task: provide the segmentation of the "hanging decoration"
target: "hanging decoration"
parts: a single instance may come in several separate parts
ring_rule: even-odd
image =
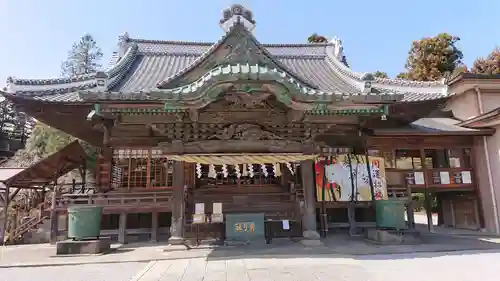
[[[216,178],[217,175],[215,169],[215,165],[211,164],[209,166],[208,177],[215,178]]]
[[[232,155],[166,155],[170,160],[181,161],[192,163],[223,165],[221,164],[231,165],[249,163],[283,163],[288,162],[292,163],[307,160],[313,160],[317,158],[317,155],[290,154],[248,154],[244,155],[240,154],[236,155]]]
[[[285,163],[288,169],[293,176],[295,173],[290,162],[287,162]]]
[[[249,176],[248,175],[248,171],[247,164],[243,164],[242,172],[242,176],[245,177]]]
[[[202,176],[201,164],[199,163],[197,163],[196,166],[196,170],[197,178],[201,178]]]
[[[248,164],[248,175],[251,179],[252,178],[254,177],[253,164]]]
[[[280,163],[274,163],[273,166],[273,172],[275,177],[279,177],[281,176]]]
[[[268,177],[268,173],[267,169],[266,164],[261,164],[261,170],[264,176],[267,177]]]
[[[239,178],[241,177],[241,173],[239,164],[238,164],[234,166],[235,172],[236,177]]]
[[[228,177],[228,171],[227,166],[228,165],[224,164],[222,166],[222,173],[225,179],[226,178]]]

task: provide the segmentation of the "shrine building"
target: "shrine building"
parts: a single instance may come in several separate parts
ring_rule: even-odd
[[[498,215],[492,180],[499,175],[490,169],[499,167],[498,153],[492,153],[494,160],[487,160],[484,146],[496,132],[486,109],[480,108],[464,117],[465,98],[477,93],[478,85],[487,80],[464,74],[447,83],[443,81],[425,82],[378,78],[369,73],[357,72],[344,64],[344,51],[341,39],[334,38],[327,43],[294,43],[268,44],[259,42],[253,32],[257,23],[251,11],[240,5],[234,5],[223,11],[219,24],[225,34],[210,43],[140,39],[125,34],[119,37],[118,46],[109,67],[101,72],[67,78],[47,79],[23,79],[10,77],[2,94],[18,108],[40,121],[102,149],[95,172],[97,185],[91,193],[77,195],[61,195],[57,198],[55,217],[65,217],[68,204],[93,204],[103,206],[102,232],[124,242],[140,239],[182,241],[192,238],[223,238],[229,235],[225,229],[235,214],[250,215],[261,214],[266,239],[289,236],[317,239],[335,229],[347,229],[350,234],[374,225],[376,200],[409,200],[421,193],[424,206],[432,205],[439,218],[439,226],[498,231]],[[259,225],[235,223],[236,232],[257,231]],[[64,234],[64,226],[55,224],[57,237]],[[496,143],[487,148],[495,152]]]

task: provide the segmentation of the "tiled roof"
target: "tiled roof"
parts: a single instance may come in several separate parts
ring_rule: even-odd
[[[425,133],[452,134],[468,134],[487,135],[491,133],[491,130],[472,129],[459,126],[460,121],[452,118],[446,118],[440,117],[438,118],[422,118],[415,121],[403,127],[398,128],[378,129],[374,133],[379,135],[399,133],[400,134]]]
[[[295,79],[285,72],[276,68],[269,68],[265,66],[244,64],[226,64],[214,68],[207,72],[196,81],[179,87],[166,89],[155,89],[151,91],[144,92],[138,91],[127,91],[125,95],[119,93],[124,93],[124,91],[99,93],[95,94],[87,94],[81,97],[89,100],[96,99],[100,100],[105,99],[124,99],[129,100],[128,96],[133,99],[148,100],[171,100],[178,101],[180,96],[191,102],[199,97],[200,99],[203,92],[214,83],[228,80],[241,78],[250,79],[254,81],[260,80],[267,81],[277,80],[288,89],[294,89],[292,93],[300,94],[300,96],[308,101],[330,101],[334,100],[341,101],[349,100],[364,101],[377,101],[381,102],[398,101],[403,98],[404,94],[385,93],[364,93],[356,92],[350,93],[342,92],[336,89],[325,91],[311,88]]]
[[[195,68],[219,46],[229,35],[230,31],[216,43],[205,43],[132,39],[125,35],[120,38],[119,51],[113,55],[110,67],[103,73],[106,78],[105,87],[99,87],[97,81],[101,77],[97,74],[92,74],[70,78],[39,80],[41,79],[23,79],[9,78],[7,82],[7,92],[31,97],[35,99],[50,101],[81,101],[80,96],[74,91],[85,90],[120,92],[124,94],[142,91],[156,90],[159,83],[163,85]],[[368,84],[372,93],[395,94],[404,95],[403,100],[407,102],[438,99],[447,97],[447,87],[443,81],[431,82],[420,82],[397,79],[388,79],[374,78],[371,74],[355,72],[343,64],[341,60],[343,53],[341,40],[335,39],[328,43],[310,44],[261,44],[255,41],[257,45],[274,63],[291,77],[312,89],[327,92],[340,92],[346,94],[358,94],[365,91]]]

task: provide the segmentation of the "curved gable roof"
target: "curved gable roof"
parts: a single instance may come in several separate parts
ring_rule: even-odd
[[[191,83],[219,65],[223,64],[244,63],[252,65],[261,64],[281,70],[294,79],[312,89],[328,92],[339,92],[347,94],[357,94],[366,90],[368,84],[372,93],[404,95],[403,101],[408,102],[446,98],[448,94],[444,81],[428,82],[409,81],[400,79],[387,79],[375,78],[367,73],[354,72],[342,62],[342,42],[335,38],[330,43],[308,44],[261,44],[255,38],[242,24],[235,23],[231,29],[217,43],[207,43],[132,39],[125,35],[120,38],[120,52],[113,56],[111,65],[106,71],[72,78],[40,79],[23,79],[9,78],[7,82],[7,92],[39,100],[67,102],[83,101],[77,92],[83,90],[119,92],[123,94],[154,90],[160,88],[174,88]],[[244,48],[235,51],[240,43],[251,47],[251,51]],[[104,77],[106,81],[104,86],[98,84],[98,80]]]

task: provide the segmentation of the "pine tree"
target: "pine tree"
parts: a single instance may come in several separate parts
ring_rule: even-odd
[[[309,36],[307,40],[309,44],[310,43],[327,43],[328,41],[328,39],[324,36],[318,35],[317,33],[313,33],[313,34]]]
[[[19,167],[26,167],[32,165],[37,161],[46,157],[58,151],[76,139],[68,134],[40,122],[37,122],[33,129],[29,138],[26,142],[26,148],[18,152],[14,157],[15,165]],[[78,42],[74,43],[68,55],[67,60],[62,63],[61,68],[63,75],[68,76],[73,76],[92,73],[98,70],[100,66],[100,61],[103,55],[100,48],[91,35],[85,34]],[[84,146],[90,152],[96,151],[95,149],[86,144]],[[2,124],[0,121],[0,129]]]
[[[65,76],[71,76],[69,77],[80,75],[93,73],[97,71],[101,66],[100,62],[103,56],[101,49],[97,44],[93,37],[89,34],[85,34],[85,35],[81,37],[79,41],[74,43],[70,51],[66,60],[62,62],[61,67],[62,75]]]
[[[377,78],[387,78],[385,79],[389,78],[388,74],[385,72],[380,71],[376,71],[372,73],[373,76]]]

